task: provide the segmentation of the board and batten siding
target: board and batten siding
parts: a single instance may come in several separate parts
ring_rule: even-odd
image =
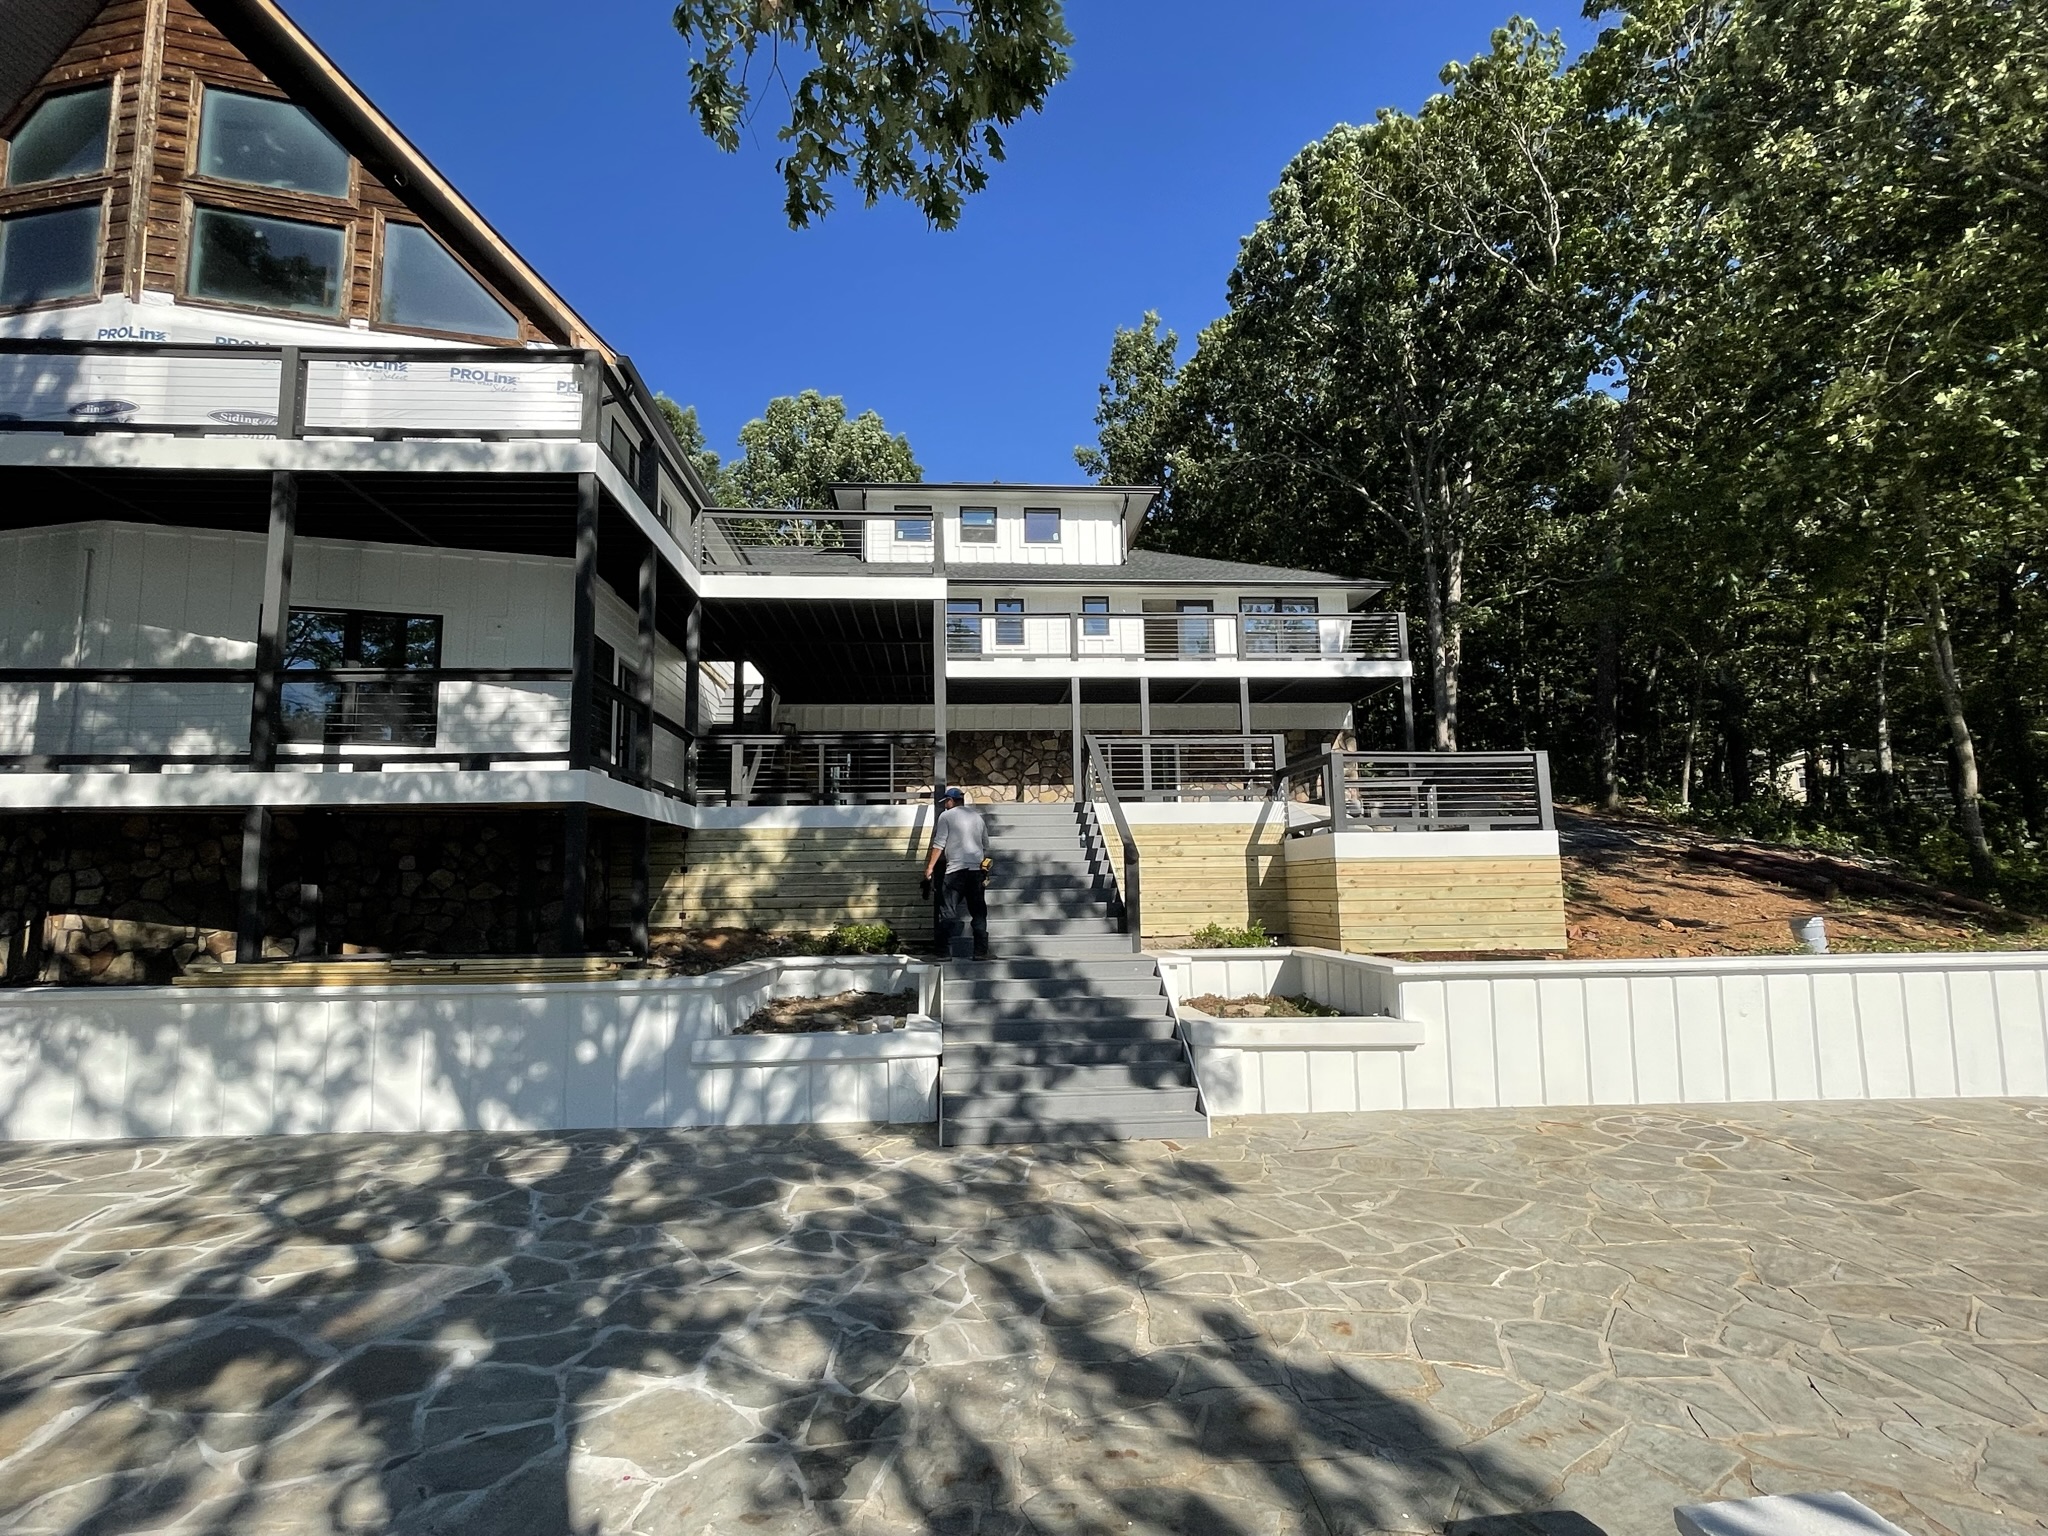
[[[908,494],[886,503],[877,497],[870,500],[870,520],[863,525],[863,558],[870,563],[932,563],[935,544],[930,540],[901,540],[896,537],[895,520],[931,516],[943,558],[948,565],[1004,564],[1057,566],[1066,565],[1114,566],[1124,563],[1124,538],[1120,512],[1106,507],[1081,507],[1061,503],[1055,495],[1027,501],[1012,497],[966,502],[955,496],[943,501],[923,502]],[[995,542],[966,544],[960,538],[961,506],[992,507],[997,511]],[[1027,507],[1033,510],[1057,507],[1061,514],[1061,540],[1055,544],[1026,544],[1023,515]]]
[[[0,666],[79,666],[88,668],[252,667],[261,597],[264,540],[260,535],[89,522],[64,528],[0,536]],[[541,558],[302,538],[294,550],[293,605],[436,615],[443,619],[443,666],[488,668],[567,667],[574,602],[570,561]],[[247,746],[250,690],[246,685],[208,684],[7,686],[0,752],[233,752]],[[440,745],[449,749],[547,750],[564,745],[568,684],[443,684]]]

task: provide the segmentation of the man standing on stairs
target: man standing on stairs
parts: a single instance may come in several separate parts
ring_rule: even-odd
[[[936,823],[924,875],[924,886],[928,892],[940,862],[944,861],[939,931],[950,958],[983,960],[988,957],[988,920],[986,898],[987,827],[983,814],[967,803],[963,789],[948,786],[942,797],[943,809]],[[962,928],[971,925],[971,952]]]

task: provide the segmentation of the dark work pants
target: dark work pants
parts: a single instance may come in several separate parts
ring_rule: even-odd
[[[961,959],[986,956],[988,950],[987,909],[984,872],[978,869],[947,872],[944,879],[940,929],[950,958]],[[962,930],[971,926],[971,948],[969,933]]]

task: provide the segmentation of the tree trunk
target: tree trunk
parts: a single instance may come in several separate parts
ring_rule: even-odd
[[[1692,803],[1699,724],[1704,704],[1706,685],[1706,667],[1703,660],[1696,669],[1695,687],[1688,712],[1680,780],[1680,802],[1682,807],[1689,809]]]
[[[1462,643],[1462,546],[1450,540],[1440,548],[1434,538],[1425,538],[1423,553],[1425,570],[1425,617],[1430,658],[1433,713],[1433,750],[1453,752],[1457,751],[1457,721]]]
[[[1824,789],[1819,732],[1819,681],[1817,664],[1809,641],[1805,674],[1806,707],[1805,712],[1805,739],[1803,745],[1803,775],[1808,810],[1817,813],[1822,810]]]
[[[1894,808],[1896,796],[1895,766],[1888,705],[1887,672],[1891,610],[1887,578],[1880,591],[1879,628],[1874,674],[1874,691],[1879,808],[1888,813]]]
[[[2024,568],[2017,559],[2008,557],[1999,568],[1997,587],[1999,709],[1997,739],[1999,765],[2015,791],[2019,812],[2030,831],[2040,831],[2044,822],[2043,789],[2032,742],[2033,722],[2022,691],[2023,663],[2020,638],[2019,580]]]
[[[1724,667],[1718,681],[1720,722],[1724,745],[1728,796],[1733,805],[1746,805],[1751,798],[1753,788],[1752,745],[1749,729],[1745,691]]]
[[[1600,806],[1607,810],[1619,810],[1622,798],[1619,771],[1620,733],[1619,729],[1621,646],[1619,622],[1610,613],[1599,620],[1595,674],[1594,706],[1597,740],[1597,761],[1596,766]]]
[[[1928,627],[1932,654],[1949,731],[1954,762],[1953,792],[1959,826],[1965,840],[1972,869],[1978,880],[1988,884],[1996,879],[1997,869],[1982,822],[1978,771],[1974,744],[1965,713],[1963,696],[1938,578],[1930,571],[1927,579]]]

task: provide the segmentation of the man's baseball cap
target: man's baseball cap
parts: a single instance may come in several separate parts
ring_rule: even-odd
[[[940,798],[944,801],[958,800],[964,802],[966,798],[964,790],[956,786],[948,786],[943,792]]]

